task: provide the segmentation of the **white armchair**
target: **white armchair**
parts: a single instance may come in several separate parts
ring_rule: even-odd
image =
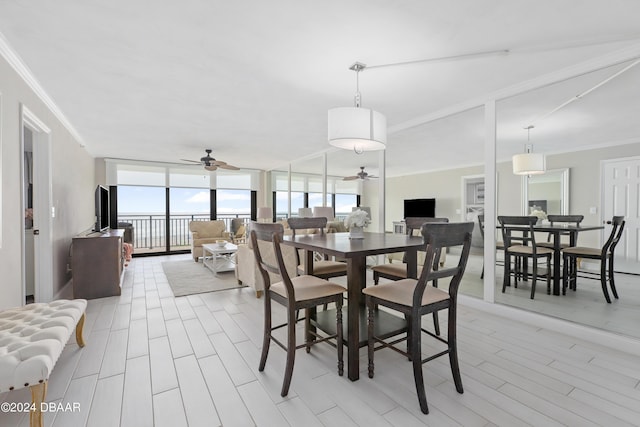
[[[230,240],[230,234],[225,231],[225,222],[221,220],[216,220],[214,221],[192,221],[189,223],[189,227],[191,235],[191,248],[192,256],[195,262],[198,262],[198,259],[203,256],[202,244],[207,244],[214,243],[218,240]]]

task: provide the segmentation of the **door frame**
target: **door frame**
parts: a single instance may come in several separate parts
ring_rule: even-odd
[[[20,139],[20,148],[21,194],[21,206],[23,210],[26,205],[24,175],[24,127],[29,128],[33,134],[33,172],[34,191],[33,195],[34,205],[34,230],[39,230],[39,234],[34,239],[34,296],[35,302],[50,302],[53,298],[53,238],[52,234],[53,226],[52,181],[51,152],[51,131],[34,113],[21,103],[19,119]],[[26,244],[25,239],[25,224],[22,220],[22,246],[23,250],[21,258],[22,288],[22,302],[26,301],[26,262],[24,250]]]
[[[600,219],[602,223],[606,222],[606,221],[611,219],[611,216],[605,216],[605,207],[606,199],[605,201],[606,181],[605,168],[609,165],[614,163],[632,161],[640,161],[640,156],[628,156],[619,158],[605,159],[600,161]],[[608,237],[609,231],[605,228],[601,233],[600,245],[602,245]],[[625,235],[628,235],[627,230],[625,230]],[[618,267],[620,264],[618,262]]]

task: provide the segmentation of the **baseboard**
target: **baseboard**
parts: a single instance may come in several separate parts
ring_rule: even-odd
[[[501,304],[489,303],[477,298],[458,294],[458,300],[462,305],[529,324],[556,332],[568,335],[603,346],[616,350],[640,356],[640,340],[635,338],[614,333],[560,319],[536,313]]]

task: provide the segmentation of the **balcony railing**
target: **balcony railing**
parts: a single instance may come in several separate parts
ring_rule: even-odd
[[[135,249],[164,251],[166,247],[166,216],[163,214],[135,214],[133,215],[118,215],[118,222],[131,224],[133,236],[133,244]],[[184,214],[180,215],[169,215],[170,232],[169,241],[171,248],[185,248],[190,246],[191,242],[191,236],[189,230],[189,222],[194,221],[209,221],[209,214]],[[247,223],[250,219],[250,214],[236,214],[234,215],[218,215],[216,219],[225,221],[225,231],[231,231],[231,221],[236,218],[243,218]]]

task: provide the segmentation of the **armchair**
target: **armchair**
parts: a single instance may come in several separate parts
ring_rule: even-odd
[[[218,240],[230,240],[230,234],[225,231],[225,223],[221,220],[215,220],[213,221],[190,221],[189,228],[191,235],[191,250],[194,261],[197,262],[199,258],[203,256],[202,244],[214,243]]]

